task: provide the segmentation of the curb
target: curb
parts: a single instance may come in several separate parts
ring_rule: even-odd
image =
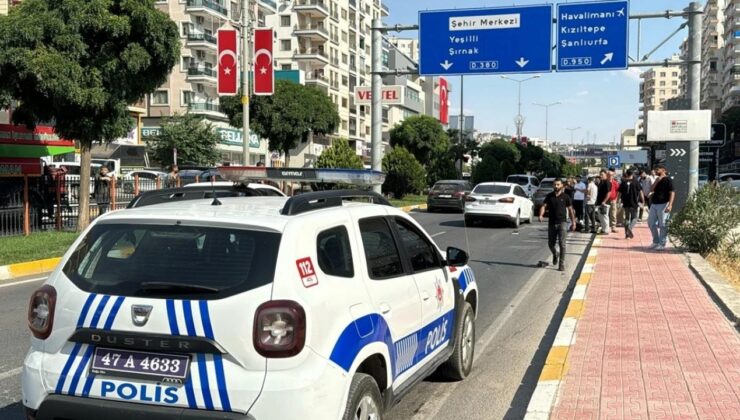
[[[740,331],[740,293],[698,253],[685,253],[689,267],[706,289],[711,298],[737,330]]]
[[[580,275],[573,290],[570,300],[552,345],[550,349],[536,386],[527,408],[525,419],[532,420],[549,419],[554,405],[557,400],[558,391],[564,377],[569,370],[568,357],[570,346],[574,344],[576,340],[575,332],[577,324],[585,309],[585,298],[588,286],[592,277],[598,253],[598,249],[601,245],[601,239],[597,237],[594,240]]]
[[[402,207],[400,207],[401,210],[407,213],[408,213],[414,210],[426,210],[427,208],[427,204],[420,204],[418,205],[414,205]]]
[[[26,276],[36,275],[53,271],[61,259],[60,256],[56,258],[53,258],[5,265],[0,267],[0,281],[5,280],[10,280]]]

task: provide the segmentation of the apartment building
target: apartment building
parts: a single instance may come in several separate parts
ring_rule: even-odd
[[[722,109],[722,76],[723,52],[725,43],[724,34],[725,19],[724,14],[726,0],[708,0],[704,9],[702,32],[702,47],[701,108],[713,110],[713,121],[721,119]]]
[[[414,62],[418,64],[419,58],[419,42],[417,39],[413,39],[394,37],[389,37],[388,42]]]
[[[641,115],[638,124],[638,129],[643,133],[647,133],[647,112],[653,110],[663,110],[666,102],[670,99],[681,96],[682,93],[680,88],[682,68],[678,66],[669,66],[667,67],[658,67],[649,69],[641,74],[640,93],[640,101],[642,105],[640,107]],[[671,60],[677,60],[680,58],[676,55]]]
[[[740,59],[740,31],[738,31],[738,25],[740,25],[740,0],[727,0],[725,5],[724,14],[724,31],[722,35],[724,39],[724,48],[722,56],[723,61],[722,70],[721,89],[722,93],[722,111],[725,112],[735,107],[740,106]]]

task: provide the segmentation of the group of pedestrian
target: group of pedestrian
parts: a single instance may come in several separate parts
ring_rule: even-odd
[[[623,219],[624,235],[625,239],[633,239],[636,223],[644,221],[645,213],[652,236],[651,249],[661,250],[665,249],[667,240],[667,221],[673,206],[675,195],[674,185],[664,165],[656,165],[652,171],[631,169],[626,170],[618,182],[615,168],[602,169],[597,177],[589,177],[584,180],[580,176],[568,178],[564,184],[560,179],[556,179],[553,184],[554,191],[547,195],[540,210],[539,219],[544,220],[545,211],[549,212],[548,227],[548,244],[553,256],[553,263],[561,271],[565,270],[563,258],[565,254],[567,231],[579,230],[584,233],[607,235],[618,232],[617,225],[619,219]]]

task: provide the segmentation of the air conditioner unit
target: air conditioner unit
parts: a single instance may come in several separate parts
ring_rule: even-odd
[[[196,23],[201,25],[204,24],[205,20],[205,18],[201,16],[196,16]]]
[[[196,50],[196,57],[200,60],[205,60],[206,56],[206,55],[205,51],[198,50],[197,52]]]
[[[204,92],[204,86],[201,84],[197,84],[197,92],[202,93]]]

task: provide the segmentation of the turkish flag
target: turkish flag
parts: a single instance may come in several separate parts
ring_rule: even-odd
[[[273,30],[269,28],[254,29],[254,53],[253,57],[254,65],[253,69],[254,79],[254,94],[264,96],[272,95],[274,92],[274,79],[273,52]]]
[[[237,44],[237,30],[228,26],[217,30],[218,62],[217,69],[218,67],[217,91],[219,95],[235,96],[238,91],[238,77]]]
[[[449,125],[449,99],[448,95],[449,91],[448,87],[448,83],[445,78],[441,77],[440,76],[439,81],[440,112],[439,119],[443,125]]]

